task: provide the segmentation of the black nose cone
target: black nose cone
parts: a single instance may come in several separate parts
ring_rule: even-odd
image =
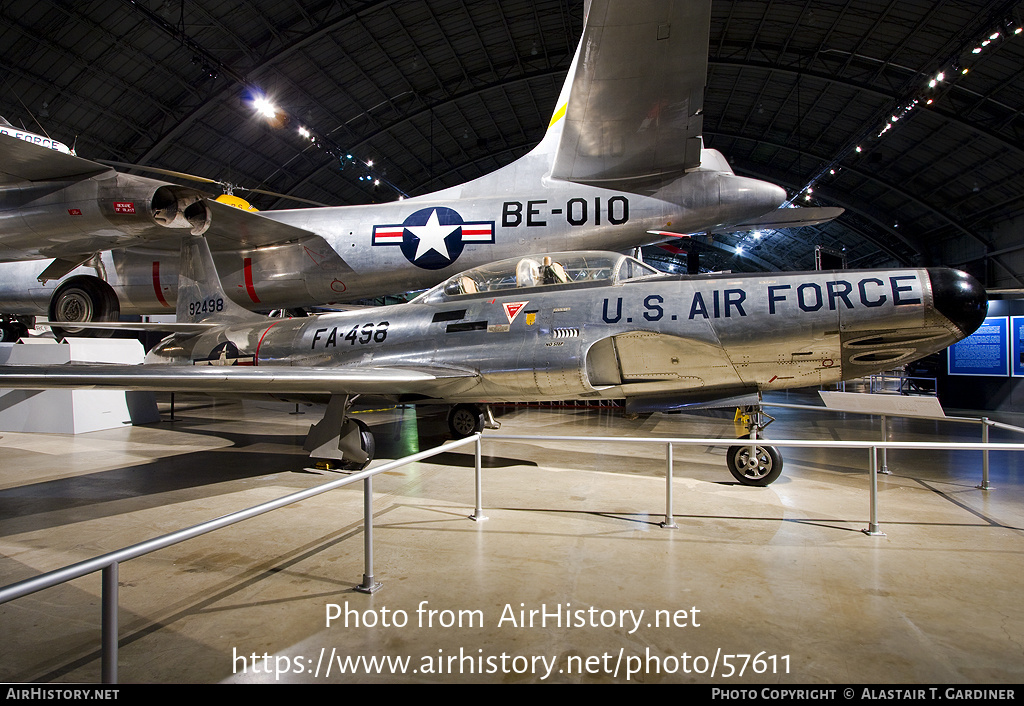
[[[935,308],[960,329],[965,337],[970,335],[982,324],[987,313],[988,300],[984,287],[973,277],[961,271],[947,268],[930,268],[928,272],[931,280]]]

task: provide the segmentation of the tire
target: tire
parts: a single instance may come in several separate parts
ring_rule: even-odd
[[[375,440],[373,434],[369,430],[366,424],[360,420],[356,419],[350,419],[359,427],[360,435],[360,445],[362,449],[367,454],[367,458],[363,463],[351,462],[345,464],[345,469],[357,471],[365,469],[373,460],[375,453]]]
[[[750,457],[751,446],[747,444],[729,447],[727,453],[727,464],[731,474],[743,485],[762,487],[769,485],[780,476],[783,466],[783,460],[776,448],[755,443],[756,464],[752,463]]]
[[[110,286],[101,280],[87,277],[77,277],[66,282],[57,289],[51,300],[48,312],[50,321],[85,323],[103,321],[117,321],[120,315],[119,304],[116,295]],[[91,329],[69,325],[51,327],[56,337],[61,338],[70,335],[92,337],[111,337],[113,330]]]
[[[17,342],[22,335],[16,324],[10,323],[0,324],[0,342]]]
[[[451,435],[457,439],[462,439],[484,430],[484,413],[478,406],[469,404],[458,404],[451,409],[448,416],[448,424]]]

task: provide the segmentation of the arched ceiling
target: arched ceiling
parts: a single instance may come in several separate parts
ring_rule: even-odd
[[[582,28],[583,0],[340,0],[331,2],[182,0],[95,0],[71,3],[0,1],[0,65],[4,66],[0,113],[12,122],[72,144],[83,157],[147,164],[336,205],[384,201],[450,186],[494,170],[527,152],[543,135]],[[845,251],[850,265],[961,264],[993,286],[1024,286],[1024,74],[1024,36],[1012,33],[1021,20],[1021,3],[954,0],[803,0],[713,0],[704,125],[705,143],[723,152],[737,173],[770,180],[786,188],[798,204],[839,205],[848,211],[833,223],[797,230],[725,235],[701,246],[705,265],[720,269],[804,269],[813,267],[815,245]],[[255,115],[249,102],[257,89],[271,98],[288,116],[275,126]],[[294,207],[293,203],[255,194],[251,200],[260,208]],[[297,134],[302,124],[321,136],[319,148]],[[928,87],[940,70],[945,79]]]

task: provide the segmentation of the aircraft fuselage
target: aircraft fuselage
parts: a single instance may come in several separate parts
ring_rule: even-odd
[[[179,337],[154,349],[146,362],[191,365],[235,365],[358,368],[444,369],[475,372],[475,376],[443,382],[432,394],[409,397],[410,401],[431,397],[450,402],[482,402],[612,398],[647,400],[660,409],[688,399],[825,384],[885,370],[939,350],[964,337],[978,323],[985,292],[962,273],[939,268],[678,277],[640,277],[619,282],[570,283],[467,293],[436,290],[408,304],[224,327],[184,340]],[[215,302],[195,302],[195,307],[216,306]]]
[[[683,175],[650,195],[558,181],[538,180],[527,159],[466,185],[422,197],[383,204],[264,212],[262,216],[319,234],[294,243],[213,253],[228,297],[249,309],[274,309],[343,302],[381,294],[422,289],[464,269],[501,259],[541,251],[591,249],[624,250],[656,239],[648,230],[684,232],[740,221],[776,208],[785,193],[774,185],[725,172],[699,170]],[[77,275],[100,276],[115,290],[123,314],[173,313],[177,290],[178,251],[139,247],[103,253],[102,267],[82,266],[62,280],[40,284],[38,263],[0,263],[0,298],[5,312],[16,314],[45,314],[52,294],[61,282]]]

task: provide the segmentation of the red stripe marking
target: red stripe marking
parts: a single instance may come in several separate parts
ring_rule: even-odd
[[[253,359],[252,365],[258,366],[259,354],[260,348],[264,339],[264,338],[271,328],[276,325],[280,321],[276,321],[267,328],[260,337]]]
[[[155,294],[162,306],[169,308],[171,307],[163,295],[159,275],[159,261],[153,261],[152,266],[152,277]]]
[[[251,300],[255,303],[261,303],[260,300],[256,294],[253,281],[251,267],[251,258],[244,258],[244,262],[243,267],[245,284],[247,292]]]

